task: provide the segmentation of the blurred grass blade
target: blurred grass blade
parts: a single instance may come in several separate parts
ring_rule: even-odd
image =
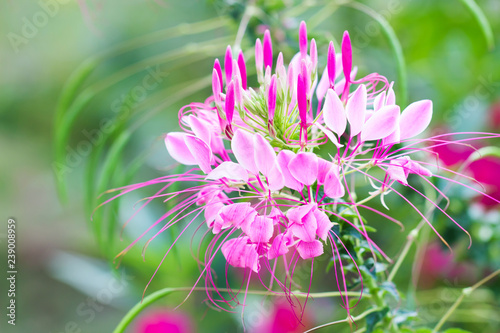
[[[167,288],[160,290],[149,295],[143,298],[143,300],[135,305],[122,319],[118,325],[112,333],[123,333],[131,322],[133,321],[135,317],[139,314],[147,307],[151,304],[164,297],[169,295],[173,292],[179,289]]]
[[[398,74],[398,80],[397,84],[399,93],[398,99],[401,100],[399,104],[403,107],[407,105],[408,92],[407,81],[407,70],[401,45],[394,30],[387,20],[381,15],[371,8],[363,4],[356,2],[349,2],[342,5],[351,7],[366,14],[379,23],[385,35],[388,39],[396,59]]]
[[[477,150],[469,157],[468,162],[471,163],[480,159],[487,157],[495,157],[500,158],[500,147],[492,146],[486,146],[488,147],[484,147]]]
[[[486,42],[487,46],[489,50],[493,50],[494,46],[494,37],[491,25],[490,24],[484,13],[474,0],[459,0],[464,4],[474,17],[478,23],[480,27]]]

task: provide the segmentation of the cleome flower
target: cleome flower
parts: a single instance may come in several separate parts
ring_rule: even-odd
[[[438,136],[423,140],[414,138],[425,131],[432,118],[433,106],[430,100],[416,101],[402,110],[397,104],[392,82],[375,72],[357,80],[357,68],[352,66],[352,50],[349,34],[344,32],[340,53],[336,53],[333,42],[329,43],[324,70],[318,71],[318,52],[315,40],[308,41],[306,24],[302,21],[299,31],[299,50],[286,67],[283,54],[279,53],[274,65],[272,38],[269,30],[255,43],[255,63],[259,87],[248,87],[246,61],[241,51],[235,56],[229,45],[222,63],[215,59],[212,74],[212,95],[203,103],[191,103],[179,111],[180,132],[168,133],[164,142],[169,153],[178,163],[194,167],[184,174],[167,176],[123,188],[105,203],[136,189],[160,183],[163,188],[147,200],[143,207],[156,198],[178,202],[120,254],[124,254],[151,230],[161,224],[161,229],[148,242],[173,225],[185,220],[186,225],[165,254],[193,224],[202,220],[207,232],[210,242],[204,254],[199,280],[204,280],[208,298],[215,306],[239,304],[236,292],[226,299],[217,290],[212,264],[222,255],[229,266],[245,269],[246,289],[252,275],[271,274],[271,283],[263,286],[272,293],[274,283],[287,295],[292,295],[291,283],[298,261],[311,261],[311,279],[314,260],[322,256],[332,256],[338,286],[344,307],[349,311],[346,280],[341,253],[348,253],[361,277],[361,273],[339,234],[339,224],[354,228],[366,241],[372,250],[390,260],[369,236],[359,209],[366,209],[396,223],[400,222],[365,204],[370,200],[394,192],[403,199],[427,222],[426,218],[394,185],[398,183],[407,186],[422,196],[459,226],[442,208],[411,185],[410,174],[418,176],[444,195],[428,178],[433,177],[434,164],[414,157],[432,153],[432,147],[451,143]],[[356,177],[370,184],[375,189],[360,201],[354,187]],[[168,191],[173,183],[198,184],[173,192]],[[429,142],[431,147],[419,148],[418,143]],[[452,141],[458,145],[472,138]],[[496,137],[493,133],[479,138]],[[438,175],[453,182],[458,181]]]

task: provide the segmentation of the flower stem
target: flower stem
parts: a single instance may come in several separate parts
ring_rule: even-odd
[[[468,296],[476,289],[496,276],[500,274],[500,269],[499,269],[481,280],[472,286],[467,288],[462,289],[462,293],[448,310],[446,313],[435,326],[432,332],[437,333],[439,330],[448,319],[451,315],[461,303],[466,296]]]

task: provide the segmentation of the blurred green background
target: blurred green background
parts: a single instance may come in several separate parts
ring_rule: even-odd
[[[108,189],[165,175],[173,162],[164,149],[162,135],[178,128],[177,113],[181,106],[193,101],[202,101],[211,94],[210,78],[214,57],[222,59],[226,46],[234,42],[246,2],[235,0],[187,0],[183,1],[115,0],[87,1],[83,11],[76,1],[5,1],[0,4],[0,30],[3,36],[0,42],[0,143],[2,155],[0,162],[0,205],[4,221],[11,217],[17,220],[17,323],[15,327],[8,326],[2,309],[1,332],[111,332],[123,315],[141,298],[143,290],[170,244],[172,235],[168,232],[150,245],[143,262],[140,245],[125,256],[118,271],[111,260],[167,208],[160,203],[149,206],[126,227],[120,240],[121,226],[138,206],[136,201],[155,192],[133,193],[119,202],[97,211],[92,222],[89,216],[102,200],[97,196]],[[462,1],[389,0],[385,1],[362,1],[389,21],[401,43],[407,67],[408,102],[428,98],[434,101],[434,127],[457,131],[500,131],[492,120],[493,105],[500,99],[500,49],[496,46],[490,50],[478,23]],[[286,62],[298,51],[297,30],[301,19],[308,23],[310,37],[315,37],[319,44],[320,64],[324,65],[328,39],[339,41],[344,30],[349,30],[353,42],[355,62],[362,73],[377,72],[396,82],[396,90],[401,89],[395,58],[388,40],[374,19],[339,2],[273,0],[260,3],[242,41],[249,69],[253,73],[253,40],[263,34],[263,25],[271,28],[275,50],[283,50]],[[411,285],[411,258],[396,283],[408,293],[402,302],[419,309],[421,325],[435,323],[459,294],[458,288],[472,284],[486,273],[500,267],[500,225],[498,207],[486,211],[469,204],[470,194],[453,190],[454,203],[450,209],[473,234],[473,250],[464,249],[465,235],[452,228],[446,219],[438,219],[437,226],[456,250],[452,262],[465,265],[465,274],[421,273],[434,278],[416,292]],[[452,319],[453,324],[473,332],[499,332],[499,281],[484,288],[464,304]],[[190,254],[190,236],[185,238],[162,266],[146,293],[165,287],[192,286],[198,275],[198,269]],[[179,310],[190,316],[193,329],[200,332],[241,332],[240,315],[217,312],[204,304],[205,293],[195,293]],[[309,303],[306,324],[312,326],[346,316],[337,299],[319,299]],[[385,221],[374,220],[380,245],[391,255],[398,254],[407,234]],[[268,319],[272,302],[261,303],[259,298],[250,298],[248,311],[248,330],[256,329]],[[500,2],[496,0],[477,1],[491,23],[495,45],[500,44]],[[392,197],[393,215],[408,224],[407,231],[419,221]],[[75,70],[82,77],[81,64],[93,69],[72,96],[67,84]],[[334,279],[318,270],[316,291],[335,290]],[[154,306],[172,309],[184,299],[186,293],[179,292],[159,302]],[[2,268],[6,260],[6,221],[0,231]],[[6,307],[6,280],[1,279],[1,309]],[[432,249],[433,258],[442,254],[439,244]],[[69,123],[67,114],[75,115]],[[224,268],[222,260],[217,267]]]

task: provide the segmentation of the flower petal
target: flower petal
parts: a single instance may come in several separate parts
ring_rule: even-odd
[[[317,227],[316,234],[324,241],[326,241],[328,234],[328,233],[332,227],[333,227],[334,223],[332,223],[326,214],[318,209],[314,209],[314,215],[316,219],[317,223]]]
[[[231,144],[232,150],[236,158],[240,165],[253,174],[257,174],[258,170],[256,164],[254,154],[254,148],[253,135],[243,130],[236,130],[232,139]]]
[[[428,100],[421,100],[411,104],[402,112],[400,120],[400,130],[401,140],[413,137],[423,132],[427,127],[429,125],[432,118],[433,107],[432,106],[432,101]]]
[[[214,158],[211,150],[207,144],[200,139],[196,137],[189,135],[184,136],[184,140],[190,152],[196,161],[196,163],[200,166],[201,170],[207,174],[210,173]]]
[[[263,175],[267,176],[270,174],[271,170],[274,166],[276,159],[276,154],[273,148],[268,141],[263,138],[260,134],[256,133],[253,138],[254,152],[254,157],[257,168]]]
[[[256,216],[253,222],[251,222],[248,224],[244,225],[243,231],[247,234],[252,242],[257,243],[268,243],[272,236],[274,227],[273,219],[265,216]]]
[[[267,255],[268,260],[272,260],[273,259],[281,256],[289,252],[287,239],[283,233],[282,234],[278,234],[274,239],[270,248]]]
[[[309,242],[301,241],[297,246],[297,250],[299,254],[302,259],[308,259],[316,257],[322,255],[324,252],[323,248],[323,244],[319,241],[317,240],[313,240],[315,241]]]
[[[228,180],[247,182],[248,180],[248,174],[247,170],[240,165],[236,163],[229,161],[225,161],[214,169],[207,175],[206,179],[215,180],[225,178],[230,179]]]
[[[269,173],[267,177],[269,188],[272,191],[278,191],[282,189],[285,185],[285,181],[283,173],[277,161],[275,161],[275,162]]]
[[[295,156],[294,152],[287,150],[281,150],[277,157],[277,161],[281,169],[284,180],[284,185],[287,187],[297,191],[302,191],[304,185],[294,178],[290,172],[288,167],[289,163]]]
[[[340,137],[345,131],[347,124],[347,119],[343,104],[338,96],[333,89],[328,89],[324,106],[323,111],[323,115],[326,126],[334,132]]]
[[[288,167],[292,175],[296,180],[305,185],[310,186],[316,181],[318,173],[318,157],[314,153],[306,152],[300,152],[289,162]]]
[[[196,160],[188,148],[183,138],[189,134],[177,132],[167,133],[165,140],[166,147],[171,157],[180,163],[186,165],[195,165],[197,164]]]
[[[361,132],[361,140],[362,142],[382,139],[388,136],[395,131],[398,124],[400,110],[399,106],[395,105],[387,105],[378,110],[366,121]]]
[[[365,85],[360,85],[356,90],[349,98],[347,102],[346,107],[347,118],[350,124],[350,136],[353,137],[360,133],[365,121],[365,117],[367,101],[367,93]]]
[[[244,228],[252,222],[257,214],[257,211],[251,206],[249,202],[241,203],[230,204],[223,207],[218,213],[224,221],[230,223],[236,227],[239,228],[239,227]]]
[[[345,190],[339,175],[339,166],[332,163],[332,166],[328,172],[325,177],[324,184],[324,192],[328,197],[333,198],[339,198],[344,196]]]
[[[254,272],[258,272],[260,268],[259,261],[259,257],[256,249],[256,245],[248,243],[248,237],[241,237],[239,238],[231,239],[225,242],[222,246],[221,250],[228,263],[234,267],[251,268]]]

